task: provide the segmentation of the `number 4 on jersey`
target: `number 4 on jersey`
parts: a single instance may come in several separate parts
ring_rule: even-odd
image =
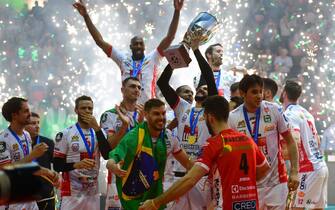
[[[249,168],[247,159],[247,155],[246,153],[242,153],[241,156],[240,166],[240,170],[243,170],[245,175],[249,174],[248,173]]]

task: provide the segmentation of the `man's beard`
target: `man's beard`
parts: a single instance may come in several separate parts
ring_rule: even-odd
[[[206,96],[195,96],[195,98],[194,98],[196,102],[202,102],[208,97]]]
[[[214,136],[215,134],[209,122],[208,121],[207,119],[206,121],[206,125],[208,129],[208,131],[211,136]]]

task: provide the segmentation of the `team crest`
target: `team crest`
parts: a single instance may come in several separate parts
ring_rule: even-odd
[[[184,114],[182,118],[182,123],[185,123],[187,119],[188,115],[189,114]]]
[[[74,152],[78,152],[79,150],[79,143],[73,143],[71,146],[72,151]]]
[[[270,123],[271,121],[271,116],[269,115],[265,115],[264,118],[264,122],[266,123]]]

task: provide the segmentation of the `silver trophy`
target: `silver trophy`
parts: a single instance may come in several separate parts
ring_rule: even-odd
[[[171,46],[166,50],[165,50],[164,54],[167,59],[169,63],[173,69],[187,67],[191,60],[190,56],[189,56],[188,52],[191,47],[190,45],[193,39],[200,39],[200,45],[202,45],[209,41],[218,27],[218,22],[216,18],[212,15],[206,12],[200,12],[197,16],[190,24],[187,31],[184,36],[183,40],[180,44]]]

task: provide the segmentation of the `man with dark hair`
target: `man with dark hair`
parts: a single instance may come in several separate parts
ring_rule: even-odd
[[[29,124],[31,115],[27,100],[22,98],[13,97],[3,104],[2,113],[5,119],[10,123],[9,127],[0,133],[0,169],[8,165],[27,163],[31,162],[36,159],[42,156],[48,149],[48,145],[44,143],[37,144],[32,150],[32,142],[30,136],[28,132],[23,129]],[[31,202],[32,203],[13,204],[5,206],[0,206],[0,209],[38,209],[36,202]],[[58,175],[46,169],[49,174],[51,179],[54,183],[58,179]]]
[[[40,117],[37,113],[33,112],[32,111],[30,118],[30,122],[25,128],[29,133],[31,137],[32,141],[32,145],[33,147],[41,143],[46,143],[44,144],[48,145],[48,150],[40,157],[36,159],[36,160],[39,165],[49,169],[51,169],[51,164],[53,160],[54,142],[50,139],[43,136],[39,135],[40,129]],[[53,186],[50,182],[48,182],[43,179],[41,179],[42,183],[40,195],[41,195],[41,200],[37,201],[37,204],[40,210],[54,210],[55,208],[55,194]]]
[[[170,79],[173,71],[170,65],[167,66],[158,80],[157,84],[166,100],[175,113],[175,115],[178,121],[178,136],[181,146],[192,159],[195,159],[198,155],[202,146],[210,136],[203,115],[203,111],[202,104],[209,95],[217,95],[217,91],[213,74],[209,65],[200,52],[198,40],[193,40],[191,45],[197,60],[204,79],[205,80],[200,82],[196,90],[195,99],[195,108],[187,101],[178,96],[176,92],[169,84]],[[173,206],[176,209],[182,209],[186,210],[190,209],[205,208],[211,199],[209,183],[207,177],[204,177],[188,194],[176,200]],[[175,181],[186,174],[186,169],[177,163],[175,166]]]
[[[224,96],[227,100],[230,100],[231,95],[230,94],[230,86],[235,82],[239,81],[240,78],[239,78],[233,74],[230,70],[226,70],[222,69],[223,59],[223,47],[221,44],[217,43],[216,44],[210,45],[205,52],[205,55],[209,65],[213,73],[215,80],[216,86],[218,91],[218,95]],[[199,83],[203,83],[204,79],[202,75],[200,75],[199,79]],[[198,82],[198,78],[195,78],[195,82]]]
[[[168,48],[174,39],[177,29],[179,20],[180,12],[182,8],[184,0],[174,0],[174,14],[167,35],[162,40],[156,49],[147,55],[144,55],[145,45],[142,37],[136,36],[131,39],[130,48],[132,52],[132,55],[127,55],[118,50],[113,46],[105,41],[97,29],[92,22],[89,16],[86,8],[82,0],[73,4],[83,18],[90,33],[96,43],[105,53],[109,57],[114,60],[121,70],[122,80],[130,76],[139,78],[141,82],[142,90],[141,98],[138,100],[142,104],[155,96],[156,79],[158,74],[158,67],[164,55],[164,50]]]
[[[269,102],[274,102],[274,98],[276,95],[278,90],[278,86],[276,82],[273,80],[269,78],[263,78],[264,88],[264,95],[263,100],[265,100]]]
[[[79,209],[83,210],[98,209],[100,208],[100,200],[98,192],[98,178],[100,158],[100,152],[105,159],[107,159],[110,148],[105,135],[105,134],[98,124],[93,114],[93,100],[88,96],[80,96],[75,101],[75,112],[78,117],[78,122],[74,125],[57,134],[54,152],[54,169],[62,173],[61,198],[61,209],[71,210],[72,209]]]
[[[231,98],[236,96],[240,97],[239,88],[239,82],[237,82],[233,83],[230,87],[230,96]]]
[[[231,112],[229,118],[229,123],[230,127],[237,131],[242,132],[252,138],[266,157],[271,167],[270,173],[263,179],[257,183],[258,193],[259,197],[263,199],[260,200],[260,209],[285,209],[286,199],[288,191],[295,191],[297,188],[299,183],[298,178],[298,159],[297,146],[291,134],[288,123],[282,113],[280,113],[276,104],[265,101],[263,101],[263,79],[257,75],[253,74],[254,75],[245,75],[243,79],[239,82],[240,94],[244,99],[244,103],[236,109]],[[282,156],[281,148],[279,145],[279,135],[281,135],[287,143],[290,155],[291,171],[288,181],[286,176],[285,163]]]
[[[142,105],[138,104],[138,100],[140,96],[141,92],[141,84],[138,78],[134,77],[129,77],[122,81],[121,91],[123,98],[120,105],[115,105],[115,108],[105,111],[101,116],[100,121],[100,125],[105,131],[108,135],[108,141],[112,150],[116,147],[125,134],[132,130],[139,123],[143,121],[144,116],[143,109]],[[115,183],[115,177],[108,171],[107,181],[106,206],[108,208],[121,208],[120,202],[117,198],[116,188]]]
[[[195,164],[187,174],[175,183],[164,193],[156,198],[151,200],[147,200],[139,210],[150,210],[155,209],[173,200],[177,199],[188,191],[204,176],[215,168],[218,168],[220,175],[222,185],[223,209],[243,209],[237,207],[244,206],[249,206],[249,209],[258,209],[258,200],[256,186],[256,181],[264,177],[270,167],[267,163],[265,156],[261,153],[252,139],[243,134],[230,129],[227,122],[229,114],[229,106],[227,100],[220,96],[209,96],[203,104],[205,120],[209,131],[213,137],[209,138],[206,144],[202,147],[202,151]],[[251,201],[245,201],[240,198],[247,198]]]
[[[158,99],[149,99],[144,106],[144,110],[146,121],[139,124],[124,136],[116,148],[109,153],[109,158],[106,167],[118,176],[116,180],[118,193],[123,209],[138,209],[142,201],[155,197],[163,192],[163,178],[167,156],[172,153],[176,159],[187,169],[191,168],[192,163],[188,158],[185,152],[179,147],[177,139],[171,137],[170,133],[166,131],[165,126],[166,119],[165,114],[166,112],[164,103]]]
[[[304,108],[298,104],[298,100],[302,92],[301,86],[297,83],[293,81],[287,81],[284,87],[284,89],[281,95],[281,101],[285,109],[284,113],[290,123],[293,137],[298,144],[299,154],[299,171],[300,185],[295,193],[294,200],[292,200],[292,205],[293,209],[324,209],[327,205],[327,193],[328,173],[328,169],[320,150],[320,140],[315,125],[314,117]]]
[[[233,96],[235,97],[231,97],[229,104],[230,108],[231,111],[235,109],[240,106],[244,102],[242,97],[238,96]]]

